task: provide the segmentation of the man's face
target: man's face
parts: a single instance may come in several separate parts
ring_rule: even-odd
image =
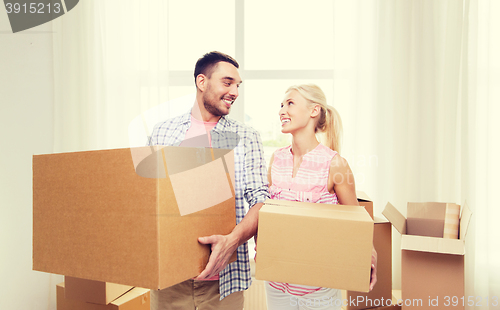
[[[214,116],[221,116],[229,114],[231,106],[238,96],[238,88],[242,82],[236,67],[229,63],[220,61],[217,65],[210,78],[206,80],[206,88],[203,94],[203,103],[206,110]]]

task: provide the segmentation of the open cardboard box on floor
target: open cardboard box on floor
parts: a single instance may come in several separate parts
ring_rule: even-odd
[[[234,189],[234,159],[232,150],[222,149],[154,146],[146,147],[40,155],[33,156],[33,269],[80,278],[154,289],[162,289],[196,276],[205,268],[210,252],[210,246],[199,244],[197,237],[230,233],[236,224]]]
[[[56,285],[57,310],[150,310],[150,290],[142,288],[133,288],[126,293],[106,305],[91,303],[78,300],[65,298],[65,282]]]
[[[97,281],[65,276],[65,298],[78,300],[91,303],[106,305],[132,289],[132,286],[118,284],[106,282]]]
[[[373,241],[373,221],[367,211],[362,206],[350,206],[286,201],[268,199],[259,212],[256,266],[256,279],[297,284],[361,291],[367,292],[369,287],[371,268],[371,257]]]
[[[472,213],[466,204],[463,205],[459,226],[459,239],[451,239],[435,237],[412,235],[407,235],[407,219],[389,202],[384,209],[383,214],[401,234],[402,259],[401,264],[401,284],[402,296],[404,301],[412,300],[412,304],[404,304],[403,309],[419,309],[428,306],[433,302],[437,301],[437,306],[431,305],[436,308],[445,308],[445,297],[457,296],[460,300],[464,295],[464,272],[465,238]],[[465,308],[460,304],[455,307],[450,306],[446,308]]]

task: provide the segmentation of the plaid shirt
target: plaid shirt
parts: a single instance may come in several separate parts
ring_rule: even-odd
[[[267,173],[260,134],[250,127],[222,116],[211,132],[212,148],[235,148],[235,193],[236,223],[240,223],[246,213],[244,203],[244,197],[250,206],[264,202],[268,197],[268,188]],[[219,290],[221,299],[234,292],[245,290],[251,285],[251,278],[248,247],[246,242],[237,249],[237,261],[230,264],[219,274]],[[180,145],[191,125],[191,114],[187,113],[181,116],[156,124],[150,140],[150,145],[161,145],[176,146]],[[227,132],[234,133],[232,137],[239,137],[237,147],[234,139],[227,139]]]

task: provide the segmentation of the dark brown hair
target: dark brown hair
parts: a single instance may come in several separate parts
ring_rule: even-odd
[[[210,78],[217,64],[222,61],[229,63],[233,65],[237,68],[239,68],[239,64],[235,59],[228,55],[217,51],[214,51],[207,53],[197,60],[194,72],[195,83],[196,83],[196,79],[199,74],[202,74]]]

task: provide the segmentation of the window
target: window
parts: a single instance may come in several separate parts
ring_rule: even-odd
[[[248,124],[259,131],[265,146],[265,155],[268,162],[275,149],[290,144],[290,136],[282,134],[278,114],[280,103],[287,88],[293,84],[304,83],[315,83],[323,89],[330,104],[333,100],[334,56],[333,38],[334,32],[333,12],[335,4],[329,0],[318,0],[304,5],[303,1],[293,0],[272,2],[261,0],[248,1],[238,0],[236,1],[217,1],[217,12],[205,1],[169,1],[169,79],[169,98],[173,99],[193,92],[193,60],[198,58],[209,50],[218,50],[234,56],[240,64],[240,74],[244,82],[240,88],[240,95],[232,109],[231,117]]]

